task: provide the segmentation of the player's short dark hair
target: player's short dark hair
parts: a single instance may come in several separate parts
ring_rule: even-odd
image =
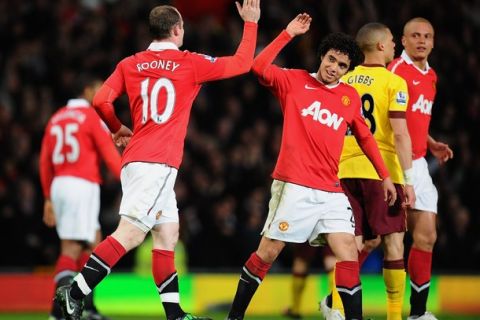
[[[162,5],[154,8],[150,11],[149,18],[149,30],[151,35],[155,40],[159,40],[167,38],[170,36],[172,28],[177,24],[181,22],[181,17],[179,13],[175,7],[167,5]]]
[[[355,39],[360,48],[363,52],[373,52],[375,49],[380,37],[384,38],[386,31],[390,29],[384,24],[376,22],[371,22],[373,23],[368,23],[362,26],[358,31]]]
[[[357,44],[355,40],[350,36],[346,34],[342,33],[331,33],[325,37],[322,41],[319,46],[318,53],[320,57],[323,57],[328,51],[332,49],[340,52],[347,55],[351,62],[350,61],[349,71],[354,69],[358,65],[362,63],[364,59],[364,55]]]

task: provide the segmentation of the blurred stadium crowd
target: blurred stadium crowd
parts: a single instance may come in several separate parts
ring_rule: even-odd
[[[42,220],[43,201],[38,175],[38,157],[43,130],[49,116],[70,97],[77,77],[84,73],[92,73],[104,79],[123,57],[146,48],[150,41],[146,22],[149,10],[158,4],[169,3],[178,7],[185,18],[186,37],[183,49],[216,55],[233,54],[242,32],[242,22],[235,9],[234,1],[226,0],[188,1],[44,0],[4,1],[0,2],[0,195],[0,239],[3,257],[0,266],[3,270],[53,264],[58,253],[58,241],[55,231],[44,227]],[[263,0],[257,51],[272,40],[295,14],[305,11],[313,17],[313,25],[308,34],[297,39],[282,52],[278,64],[317,71],[316,47],[322,37],[332,31],[342,31],[353,35],[365,22],[378,21],[387,24],[396,38],[398,55],[403,23],[414,16],[422,16],[431,20],[436,30],[435,45],[430,62],[439,75],[437,99],[434,105],[431,134],[436,139],[449,143],[455,153],[454,159],[441,167],[430,157],[430,167],[440,195],[438,240],[434,254],[433,272],[478,272],[480,264],[480,210],[477,186],[480,182],[480,142],[476,137],[480,122],[480,4],[479,0],[411,1],[352,0],[299,0],[293,1]],[[246,257],[256,246],[267,212],[272,172],[281,136],[282,118],[275,99],[252,75],[205,85],[194,104],[183,162],[175,188],[182,221],[181,237],[186,248],[190,268],[239,268]],[[118,220],[119,184],[107,175],[102,192],[102,223],[105,233],[112,232]],[[115,106],[125,121],[129,121],[128,102],[124,99]],[[132,259],[125,259],[123,267],[131,267]],[[278,263],[288,264],[288,258]]]

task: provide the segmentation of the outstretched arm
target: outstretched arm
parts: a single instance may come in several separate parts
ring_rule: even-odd
[[[198,69],[197,71],[196,82],[199,83],[233,77],[248,72],[251,68],[255,51],[257,36],[257,31],[258,27],[257,23],[260,17],[260,0],[243,0],[243,6],[236,2],[236,6],[239,14],[245,23],[244,26],[243,36],[234,56],[221,57],[210,63],[197,58],[196,65]]]
[[[303,13],[296,16],[287,26],[285,30],[281,32],[279,36],[270,43],[254,60],[252,68],[253,72],[263,79],[269,84],[271,74],[268,73],[269,67],[283,48],[296,36],[304,34],[309,30],[312,19],[308,14]]]

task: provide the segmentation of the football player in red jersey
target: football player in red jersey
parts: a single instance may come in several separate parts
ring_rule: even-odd
[[[305,70],[281,68],[272,64],[281,49],[291,41],[293,37],[304,34],[310,27],[311,17],[304,13],[294,18],[280,35],[255,58],[252,69],[263,85],[267,86],[278,99],[284,116],[283,133],[279,156],[273,174],[269,212],[258,249],[248,259],[243,268],[228,319],[243,319],[251,299],[273,263],[284,247],[286,242],[301,243],[307,241],[312,245],[320,245],[326,241],[337,258],[336,271],[336,285],[345,307],[346,319],[362,319],[362,299],[357,252],[354,234],[354,220],[351,207],[341,187],[337,175],[339,162],[347,126],[351,129],[363,150],[372,162],[383,182],[385,200],[391,205],[396,201],[396,192],[375,141],[360,112],[360,98],[354,88],[339,81],[341,76],[363,61],[363,55],[354,40],[344,34],[337,33],[327,36],[320,45],[320,66],[317,73],[310,73]]]
[[[40,176],[45,199],[43,220],[47,226],[56,228],[61,244],[61,251],[55,267],[54,281],[57,288],[70,283],[75,275],[86,262],[95,244],[99,243],[101,236],[98,218],[100,209],[100,160],[103,159],[114,176],[120,179],[120,156],[112,140],[110,133],[91,105],[95,93],[101,85],[101,81],[86,76],[77,78],[77,83],[80,90],[79,98],[69,100],[66,106],[58,110],[48,122],[42,142],[40,158]],[[98,312],[93,303],[93,292],[85,300],[86,311],[89,318],[95,316],[99,319],[104,319]],[[54,302],[50,314],[50,319],[63,319],[61,308]]]
[[[86,265],[75,278],[71,286],[62,287],[57,290],[56,299],[61,303],[66,319],[79,319],[82,307],[82,299],[109,274],[111,269],[126,252],[140,245],[149,231],[153,234],[152,267],[153,276],[168,320],[179,319],[209,319],[196,317],[184,312],[181,307],[177,274],[174,263],[174,250],[179,234],[179,220],[175,194],[173,187],[182,158],[184,142],[192,103],[204,82],[232,77],[250,71],[256,46],[257,24],[260,17],[260,0],[244,0],[242,5],[236,3],[239,14],[245,23],[243,37],[235,55],[217,58],[179,50],[183,43],[184,29],[182,17],[176,8],[165,5],[152,8],[149,18],[149,26],[153,41],[146,51],[139,52],[122,60],[95,96],[94,106],[113,134],[117,144],[127,145],[122,158],[121,179],[123,194],[119,212],[121,216],[119,225],[114,233],[96,247]],[[133,133],[117,119],[112,102],[123,93],[128,94],[133,124]]]
[[[408,210],[407,222],[409,231],[413,238],[413,243],[408,259],[408,271],[410,276],[411,288],[410,302],[411,306],[409,319],[433,320],[438,319],[425,309],[427,301],[431,275],[432,251],[436,240],[436,219],[438,195],[429,173],[425,156],[428,149],[442,164],[454,156],[448,145],[434,140],[429,134],[429,127],[436,90],[437,75],[428,63],[428,58],[433,48],[434,42],[434,30],[432,24],[426,19],[418,17],[410,20],[404,26],[402,41],[404,49],[400,57],[391,62],[389,69],[406,80],[408,86],[409,100],[407,111],[407,123],[412,142],[413,168],[413,183],[416,199],[414,207]]]

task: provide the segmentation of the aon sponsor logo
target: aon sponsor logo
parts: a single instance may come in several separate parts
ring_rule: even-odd
[[[334,130],[338,130],[339,127],[344,119],[343,117],[340,117],[335,113],[330,112],[327,108],[321,108],[321,103],[317,101],[313,102],[308,108],[304,108],[301,112],[302,117],[312,116],[313,120],[320,122],[322,124],[334,129]]]
[[[431,115],[432,105],[433,107],[433,101],[429,101],[428,99],[425,99],[423,94],[421,95],[420,95],[418,99],[412,106],[412,111],[415,112],[419,111],[420,113],[425,114]]]

